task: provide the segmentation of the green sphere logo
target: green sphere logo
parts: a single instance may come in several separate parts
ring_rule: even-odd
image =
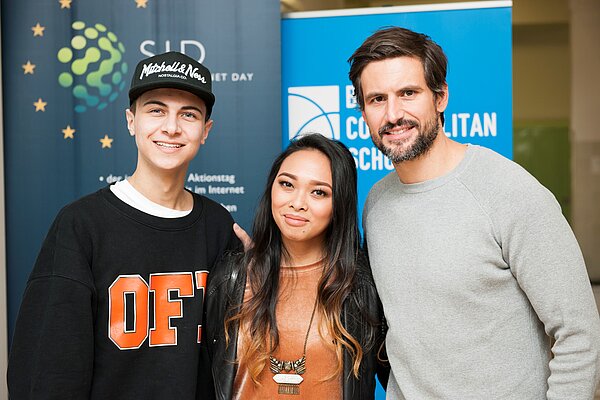
[[[127,74],[128,66],[123,60],[124,46],[114,33],[108,31],[104,25],[100,24],[86,27],[85,22],[77,21],[71,25],[75,32],[72,38],[70,47],[63,47],[57,52],[57,57],[60,62],[69,66],[69,70],[58,75],[58,83],[65,88],[72,88],[72,94],[79,102],[74,108],[76,112],[81,113],[91,108],[102,110],[115,100],[123,90],[125,86],[124,76]]]

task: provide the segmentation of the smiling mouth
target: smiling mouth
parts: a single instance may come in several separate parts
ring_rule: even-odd
[[[415,126],[409,125],[404,125],[406,126],[397,127],[387,130],[382,133],[382,135],[400,135],[412,129]]]
[[[307,219],[302,217],[290,214],[285,214],[284,217],[287,218],[291,219],[305,222],[308,221]]]
[[[180,148],[184,146],[181,144],[168,143],[164,142],[155,141],[154,143],[159,146],[161,147],[170,148]]]
[[[302,226],[307,223],[308,223],[308,220],[302,217],[294,215],[288,214],[283,214],[284,218],[288,225],[295,226]]]
[[[380,128],[378,132],[380,136],[387,135],[401,135],[413,128],[418,127],[418,125],[415,121],[405,120],[399,123],[393,124],[389,123]]]

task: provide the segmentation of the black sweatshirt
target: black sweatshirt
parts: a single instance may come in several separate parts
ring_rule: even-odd
[[[146,214],[122,202],[106,187],[67,206],[58,214],[45,240],[27,285],[17,321],[9,360],[8,379],[10,399],[210,399],[213,390],[209,371],[202,371],[207,349],[200,343],[204,292],[207,273],[225,250],[240,245],[232,230],[233,219],[222,206],[204,197],[194,194],[194,207],[189,215],[179,218],[161,218]]]

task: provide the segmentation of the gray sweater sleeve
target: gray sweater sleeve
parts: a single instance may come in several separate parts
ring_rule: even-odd
[[[510,187],[499,188],[493,200],[488,200],[488,209],[504,258],[544,327],[545,333],[553,339],[552,349],[553,357],[549,363],[550,372],[547,396],[548,400],[569,399],[593,399],[596,385],[600,377],[600,319],[582,255],[574,235],[563,215],[557,202],[551,193],[517,165],[511,165],[517,178]]]

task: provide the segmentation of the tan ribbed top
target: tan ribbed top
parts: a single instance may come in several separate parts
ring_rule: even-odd
[[[273,379],[274,374],[270,371],[268,363],[259,376],[260,386],[255,385],[248,374],[245,364],[240,364],[234,382],[233,399],[342,399],[341,375],[324,382],[323,378],[331,374],[336,367],[337,363],[333,347],[326,347],[324,340],[331,342],[332,338],[328,335],[324,339],[319,336],[318,327],[321,322],[321,316],[317,309],[309,334],[306,353],[306,372],[301,376],[305,379],[299,386],[300,392],[298,396],[286,394],[278,394],[278,385]],[[306,266],[283,267],[280,279],[280,295],[276,308],[276,315],[280,340],[279,346],[273,354],[278,360],[294,361],[302,357],[305,338],[317,293],[317,285],[322,275],[323,265],[322,260]],[[238,338],[238,354],[242,354],[245,338],[244,329],[241,329]],[[250,290],[247,284],[244,298],[245,302],[250,295]]]

